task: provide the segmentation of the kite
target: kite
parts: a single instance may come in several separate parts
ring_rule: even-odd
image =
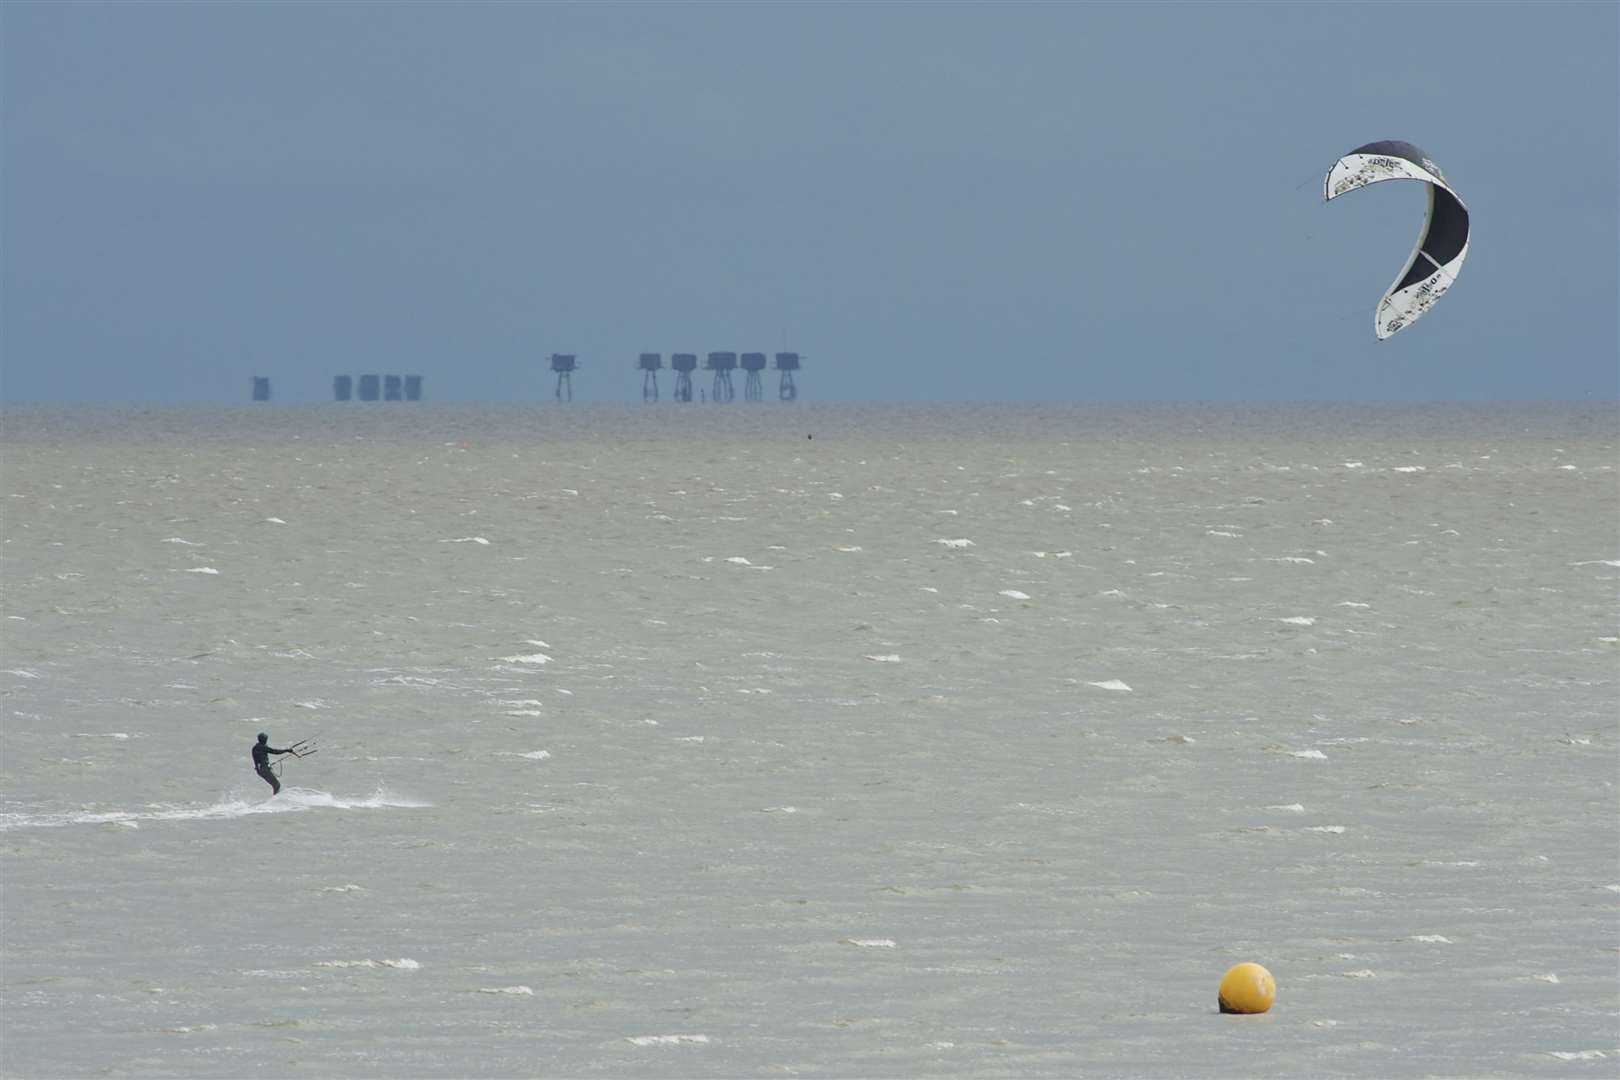
[[[1355,149],[1335,162],[1326,175],[1323,192],[1327,200],[1375,182],[1394,179],[1413,179],[1427,184],[1428,205],[1420,238],[1403,268],[1375,310],[1375,336],[1385,340],[1424,315],[1455,282],[1468,249],[1470,227],[1469,212],[1436,165],[1421,149],[1406,141],[1377,141]]]

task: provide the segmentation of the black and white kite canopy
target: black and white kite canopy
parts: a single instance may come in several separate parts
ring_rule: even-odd
[[[1444,177],[1440,168],[1417,146],[1403,141],[1382,141],[1366,144],[1340,158],[1327,173],[1324,184],[1325,198],[1329,200],[1355,189],[1383,180],[1410,179],[1428,184],[1428,207],[1419,240],[1401,272],[1380,301],[1375,314],[1375,331],[1378,339],[1387,339],[1422,316],[1453,284],[1467,253],[1470,227],[1468,211]]]

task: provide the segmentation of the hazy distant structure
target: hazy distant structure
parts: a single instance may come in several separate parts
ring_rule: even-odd
[[[551,354],[550,359],[551,370],[557,374],[557,382],[555,392],[556,399],[572,401],[572,389],[571,378],[572,374],[577,368],[577,359],[575,354]]]
[[[691,376],[697,365],[697,355],[692,353],[672,353],[671,358],[671,367],[677,372],[674,390],[674,399],[679,402],[690,403],[693,396]]]
[[[252,382],[252,400],[256,402],[266,402],[271,400],[271,387],[270,378],[254,376]]]
[[[734,389],[731,376],[737,365],[737,354],[733,352],[709,352],[707,356],[706,368],[715,372],[712,390],[712,400],[717,403],[727,403],[734,400]]]
[[[766,366],[767,358],[763,352],[747,352],[740,355],[740,364],[746,373],[745,384],[745,401],[756,402],[763,400],[760,373]]]
[[[656,402],[659,398],[657,379],[657,371],[663,367],[661,354],[644,352],[639,355],[638,367],[643,373],[643,402]]]
[[[333,397],[335,401],[347,402],[356,397],[361,401],[374,402],[380,399],[391,401],[421,401],[422,376],[414,374],[402,376],[396,374],[380,375],[359,375],[357,395],[355,391],[355,379],[348,375],[338,375],[333,377]]]
[[[796,387],[792,373],[800,369],[800,355],[796,352],[776,352],[774,367],[780,372],[779,401],[795,401],[797,394]]]

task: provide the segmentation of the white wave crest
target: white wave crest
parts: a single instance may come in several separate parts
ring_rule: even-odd
[[[43,828],[106,824],[129,826],[144,821],[200,821],[239,818],[262,814],[294,813],[318,810],[366,810],[430,807],[429,803],[390,795],[381,788],[368,797],[344,797],[312,789],[285,787],[279,795],[256,801],[243,798],[233,798],[210,804],[152,804],[139,810],[12,812],[0,814],[0,832],[29,828]]]

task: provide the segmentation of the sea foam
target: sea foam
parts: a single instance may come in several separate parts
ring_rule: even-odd
[[[130,825],[145,821],[203,821],[240,818],[263,814],[295,813],[316,810],[369,810],[399,808],[426,808],[433,804],[390,795],[381,788],[368,797],[340,797],[327,792],[286,786],[279,795],[257,801],[241,798],[226,799],[212,804],[152,804],[139,810],[10,812],[0,814],[0,832],[28,828],[43,828],[105,824]]]

